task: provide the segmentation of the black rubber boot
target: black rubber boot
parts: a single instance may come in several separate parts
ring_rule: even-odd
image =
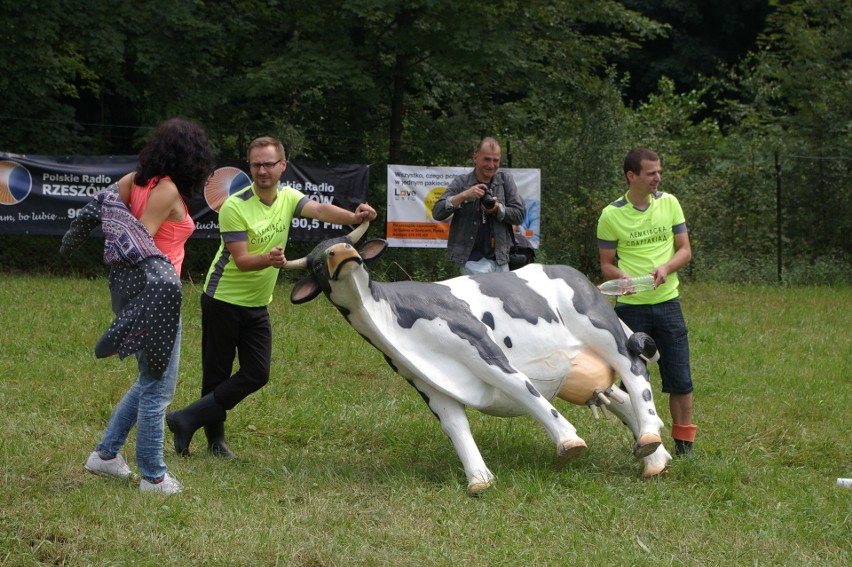
[[[204,429],[208,442],[208,453],[214,456],[224,459],[234,459],[238,457],[230,450],[225,441],[225,426],[224,421],[206,424]]]
[[[195,432],[203,426],[212,423],[224,421],[226,412],[215,400],[213,393],[210,393],[182,409],[166,413],[166,423],[174,435],[174,442],[175,450],[179,455],[188,456],[190,443]]]
[[[693,442],[680,440],[675,440],[675,452],[676,456],[681,456],[691,458],[694,456],[693,449]]]

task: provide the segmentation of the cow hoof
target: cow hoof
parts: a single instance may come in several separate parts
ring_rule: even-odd
[[[468,496],[473,497],[477,497],[492,486],[492,483],[489,481],[478,481],[469,485],[467,491]]]
[[[633,453],[636,458],[644,458],[649,456],[655,452],[662,443],[660,436],[653,434],[647,433],[642,435],[634,445],[633,449]]]
[[[587,447],[586,442],[579,438],[563,442],[559,448],[557,454],[559,460],[564,463],[570,462],[581,456],[585,451]]]
[[[661,476],[669,471],[669,467],[665,465],[646,467],[643,471],[642,476],[643,480],[649,480],[658,476]]]

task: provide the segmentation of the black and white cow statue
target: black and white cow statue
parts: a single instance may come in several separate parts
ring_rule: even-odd
[[[305,258],[288,262],[284,269],[307,269],[310,274],[294,285],[290,300],[297,304],[310,301],[323,292],[367,342],[381,351],[392,368],[415,387],[439,421],[461,459],[468,482],[468,492],[473,496],[490,487],[494,478],[483,459],[472,436],[465,412],[465,405],[495,416],[531,415],[543,426],[556,446],[558,458],[570,462],[584,452],[587,446],[576,430],[549,402],[556,396],[595,409],[603,404],[629,427],[634,436],[633,454],[644,461],[643,477],[651,477],[664,472],[671,457],[662,445],[659,433],[663,423],[656,413],[646,362],[657,350],[649,336],[639,333],[633,334],[620,322],[607,299],[579,271],[566,266],[531,264],[513,272],[463,276],[440,282],[374,282],[365,264],[385,251],[387,241],[376,239],[354,247],[369,225],[365,222],[348,236],[323,241]],[[614,373],[620,376],[627,392],[614,385]]]

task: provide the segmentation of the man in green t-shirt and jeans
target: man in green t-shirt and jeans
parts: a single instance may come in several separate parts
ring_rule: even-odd
[[[603,209],[598,222],[597,233],[602,274],[605,280],[634,277],[653,274],[656,290],[620,296],[614,308],[618,316],[634,332],[645,332],[653,338],[659,350],[662,391],[669,394],[669,405],[673,423],[672,430],[677,455],[691,455],[697,426],[692,423],[693,387],[691,377],[687,331],[679,300],[677,271],[691,260],[692,253],[684,216],[679,203],[673,195],[658,190],[662,172],[658,155],[647,148],[635,148],[627,154],[623,166],[628,185],[626,194]]]
[[[175,449],[179,454],[188,455],[190,442],[196,430],[203,426],[208,440],[208,452],[226,458],[235,457],[225,443],[224,424],[226,413],[246,397],[264,386],[269,381],[272,341],[271,326],[267,309],[281,268],[286,264],[284,250],[293,218],[305,217],[329,223],[351,225],[376,219],[376,211],[366,203],[359,204],[354,213],[329,203],[318,203],[290,186],[282,185],[280,179],[287,165],[283,144],[275,138],[262,137],[250,142],[248,157],[253,184],[225,199],[219,213],[221,244],[210,266],[201,298],[202,316],[202,358],[203,372],[201,398],[183,409],[167,413],[166,421],[174,436]],[[239,358],[239,370],[232,374],[235,355]]]

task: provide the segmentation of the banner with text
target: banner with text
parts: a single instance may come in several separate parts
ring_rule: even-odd
[[[434,204],[441,196],[455,176],[472,171],[470,167],[433,167],[398,165],[389,165],[387,185],[387,239],[390,246],[420,248],[446,248],[451,218],[444,221],[437,221],[432,218],[431,211]],[[538,248],[540,240],[540,200],[541,176],[540,169],[500,168],[512,175],[526,206],[526,216],[520,231],[531,241],[534,248]]]
[[[0,235],[63,235],[78,211],[96,195],[137,167],[137,156],[77,156],[65,157],[22,155],[0,152]],[[289,162],[281,180],[318,202],[331,202],[351,211],[366,200],[369,180],[369,166],[358,164],[329,165]],[[193,237],[219,238],[218,211],[225,198],[252,183],[244,161],[221,161],[208,181],[203,193],[189,202],[188,207],[196,225]],[[351,228],[321,222],[313,219],[295,218],[291,227],[290,239],[294,241],[318,241],[346,234]]]

